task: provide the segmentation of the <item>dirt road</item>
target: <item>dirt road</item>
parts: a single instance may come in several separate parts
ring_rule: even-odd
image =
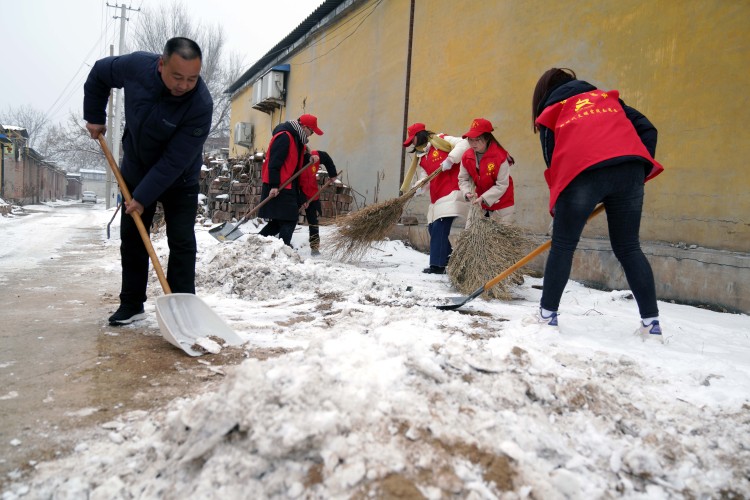
[[[116,245],[102,245],[102,217],[92,217],[103,205],[94,206],[69,205],[55,208],[52,212],[34,215],[32,222],[16,221],[0,226],[0,284],[0,455],[0,492],[11,478],[20,478],[31,471],[35,463],[70,452],[82,437],[106,431],[102,424],[133,410],[151,410],[179,396],[195,394],[222,378],[221,366],[240,362],[244,357],[244,350],[223,350],[221,354],[192,358],[165,341],[157,328],[137,326],[113,328],[105,320],[117,308],[119,288],[119,252]],[[53,241],[63,220],[66,226],[64,242]],[[33,224],[34,231],[18,231],[20,224]]]

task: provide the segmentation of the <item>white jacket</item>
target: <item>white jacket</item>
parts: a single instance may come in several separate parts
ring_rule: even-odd
[[[449,194],[438,199],[435,203],[431,203],[428,208],[427,215],[427,222],[431,224],[434,220],[446,217],[454,217],[458,216],[467,218],[469,210],[469,204],[457,185],[455,190]],[[460,168],[461,159],[464,153],[469,147],[468,141],[459,137],[455,137],[447,135],[435,134],[451,144],[453,148],[448,155],[448,158],[455,164],[453,168]],[[419,159],[428,154],[433,147],[429,141],[424,151],[415,153]],[[427,173],[421,167],[418,171],[417,182],[427,177]],[[429,195],[429,182],[421,188],[423,193]]]

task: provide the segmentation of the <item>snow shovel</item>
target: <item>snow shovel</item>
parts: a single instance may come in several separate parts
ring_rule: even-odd
[[[230,224],[225,222],[216,227],[209,230],[209,234],[215,237],[218,241],[234,240],[242,236],[243,232],[236,232],[236,230],[256,213],[267,203],[273,198],[268,196],[249,212],[236,224]],[[303,171],[310,167],[314,163],[310,161],[287,180],[279,186],[279,191],[295,180]]]
[[[459,308],[479,296],[499,283],[513,273],[528,263],[551,246],[551,239],[536,248],[509,268],[504,271],[473,292],[469,296],[463,297],[452,297],[448,298],[454,303],[446,305],[438,305],[437,308],[443,310],[454,310]],[[588,218],[587,222],[592,219],[604,210],[604,204],[597,206]]]
[[[150,239],[139,213],[135,210],[132,214],[165,295],[156,299],[156,315],[163,337],[172,344],[192,356],[199,356],[207,352],[217,352],[225,345],[241,345],[242,339],[196,295],[187,293],[172,293]],[[132,197],[119,169],[106,143],[103,135],[99,135],[98,140],[121,190],[124,200],[129,202]]]

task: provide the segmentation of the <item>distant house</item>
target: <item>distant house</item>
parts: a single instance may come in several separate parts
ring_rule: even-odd
[[[94,191],[99,198],[106,199],[106,181],[107,171],[94,169],[79,169],[80,181],[82,185],[82,190]]]
[[[7,201],[13,201],[20,204],[28,204],[61,199],[65,196],[67,187],[66,173],[52,162],[46,161],[43,156],[27,145],[29,137],[27,130],[22,127],[6,125],[0,125],[0,133],[3,137],[0,159],[0,196]]]

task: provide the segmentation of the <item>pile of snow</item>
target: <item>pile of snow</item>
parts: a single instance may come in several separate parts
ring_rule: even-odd
[[[251,235],[221,245],[199,227],[198,294],[247,341],[244,349],[279,348],[280,356],[250,360],[229,369],[223,384],[198,398],[174,401],[168,409],[150,414],[138,412],[108,424],[67,458],[40,464],[30,481],[13,484],[2,498],[8,500],[32,491],[36,497],[89,498],[340,498],[361,497],[492,498],[593,498],[750,497],[750,418],[750,322],[747,316],[725,314],[660,302],[662,324],[670,338],[668,345],[642,341],[632,333],[637,324],[636,305],[627,291],[601,292],[570,282],[563,299],[560,332],[526,322],[539,303],[541,279],[527,277],[511,302],[475,300],[461,311],[441,311],[433,307],[452,293],[446,277],[421,274],[427,258],[397,242],[384,242],[360,265],[309,259],[306,227],[294,234],[295,252],[274,239]]]

